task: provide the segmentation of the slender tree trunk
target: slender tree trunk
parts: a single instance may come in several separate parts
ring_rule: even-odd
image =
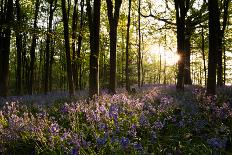
[[[50,51],[51,37],[52,29],[53,13],[53,6],[54,0],[52,0],[50,1],[49,14],[49,18],[47,32],[46,48],[45,55],[45,72],[44,87],[44,92],[46,95],[48,91],[49,79],[49,73],[50,75],[49,71],[50,57]]]
[[[16,38],[17,54],[17,61],[16,78],[16,93],[17,95],[21,95],[22,89],[22,38],[21,23],[22,19],[21,14],[21,7],[19,1],[20,0],[16,0],[16,5],[17,19],[17,23],[19,28],[16,31]]]
[[[141,87],[141,23],[140,19],[142,18],[140,18],[141,14],[140,16],[141,12],[140,14],[141,8],[141,0],[138,0],[139,5],[138,6],[138,33],[139,37],[138,40],[139,38],[138,49],[138,76],[137,74],[138,78],[138,87]]]
[[[219,48],[218,52],[217,67],[217,86],[223,86],[223,63],[222,65],[223,54],[222,50],[223,46],[224,35],[227,23],[228,18],[228,14],[229,2],[232,0],[224,0],[223,9],[224,10],[223,17],[223,21],[222,28],[221,30],[219,25],[220,32],[219,30],[219,34],[218,47]],[[219,18],[219,24],[220,22],[220,16]]]
[[[72,63],[73,75],[75,90],[76,89],[78,88],[77,84],[78,78],[77,61],[76,54],[77,56],[76,50],[76,46],[77,40],[76,42],[77,36],[77,25],[78,15],[77,11],[78,7],[77,6],[78,0],[75,0],[74,3],[73,13],[72,18],[72,57],[73,55],[72,59]]]
[[[73,96],[74,94],[73,78],[72,69],[71,61],[70,50],[69,34],[68,17],[66,9],[66,4],[65,0],[62,0],[62,8],[63,20],[64,34],[65,42],[66,60],[67,72],[69,91],[70,96]]]
[[[184,77],[184,84],[191,85],[192,85],[192,82],[190,68],[190,57],[191,53],[190,46],[191,45],[190,40],[190,34],[187,34],[185,38],[185,49],[186,55],[185,60],[185,64],[186,68],[185,66]]]
[[[89,84],[89,96],[91,97],[94,95],[99,95],[99,48],[100,34],[99,36],[100,28],[100,16],[101,4],[101,0],[94,0],[93,8],[93,12],[90,4],[90,0],[87,0],[87,9],[89,25],[90,35],[90,50],[91,48],[90,57],[90,65]]]
[[[130,30],[131,16],[130,17],[131,11],[131,0],[129,0],[128,15],[127,31],[126,46],[126,71],[125,69],[126,77],[126,89],[129,93],[130,89],[130,85],[129,72],[129,46],[130,34]]]
[[[39,4],[40,4],[39,0],[36,0],[35,9],[34,23],[33,27],[34,31],[32,36],[32,40],[30,54],[31,57],[30,66],[29,87],[29,94],[32,94],[33,92],[34,75],[34,71],[35,57],[36,42],[37,36],[36,32],[38,27],[37,28],[37,23],[39,8]]]
[[[209,0],[208,4],[209,14],[209,56],[208,67],[208,71],[207,90],[207,94],[212,95],[214,95],[216,92],[216,75],[217,57],[218,56],[217,54],[219,46],[218,45],[218,41],[219,33],[218,31],[220,27],[219,18],[219,12],[218,5],[218,1],[213,0]]]
[[[111,94],[115,94],[116,92],[116,59],[117,35],[117,31],[119,16],[120,9],[122,2],[122,0],[115,0],[115,4],[114,13],[113,12],[113,4],[111,0],[106,0],[107,4],[108,18],[110,26],[110,79],[109,90]]]
[[[1,27],[0,32],[0,74],[0,96],[2,97],[6,97],[8,92],[8,83],[9,67],[9,63],[10,45],[11,35],[11,31],[10,26],[11,28],[10,22],[12,21],[13,17],[13,0],[7,0],[9,1],[5,1],[5,3],[4,7],[6,7],[3,11],[1,8],[1,14],[0,23]],[[7,27],[4,29],[2,29],[2,24],[6,24]]]
[[[202,26],[201,38],[202,36],[202,49],[201,47],[202,51],[203,63],[204,67],[204,71],[205,85],[207,85],[207,75],[206,64],[205,53],[205,49],[204,51],[205,47],[205,43],[204,34],[204,30]]]
[[[225,86],[226,84],[226,50],[224,45],[223,47],[223,52],[224,56],[223,54],[224,58],[223,56],[224,62],[224,80],[223,81]]]
[[[81,74],[80,70],[81,72],[81,49],[83,37],[82,38],[83,32],[82,33],[83,29],[83,24],[84,8],[84,0],[81,0],[81,7],[80,22],[80,28],[78,38],[77,53],[77,73]],[[78,75],[74,75],[77,76],[76,87],[76,89],[81,89],[80,85],[81,83],[80,84],[81,79],[80,79],[81,77],[80,74],[78,78]]]

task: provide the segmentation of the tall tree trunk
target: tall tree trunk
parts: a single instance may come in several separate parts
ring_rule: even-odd
[[[141,87],[141,23],[140,21],[141,17],[140,19],[141,13],[140,14],[141,8],[141,0],[138,0],[139,5],[138,6],[138,33],[139,37],[138,40],[139,38],[138,49],[138,76],[137,74],[138,78],[138,87]]]
[[[225,86],[226,82],[226,50],[224,45],[223,47],[223,52],[224,56],[223,54],[224,64],[224,80],[223,81]]]
[[[37,24],[38,15],[39,9],[39,4],[40,4],[39,0],[36,0],[35,9],[34,22],[33,27],[34,31],[32,36],[32,40],[30,54],[31,58],[30,63],[30,74],[29,78],[30,76],[29,81],[29,94],[32,94],[33,90],[34,75],[34,71],[35,57],[36,42],[37,36],[36,32],[38,27]]]
[[[180,57],[180,59],[178,62],[178,71],[177,80],[177,84],[176,86],[177,90],[184,90],[184,78],[185,60],[186,55],[185,52],[185,47],[184,43],[185,33],[185,19],[187,12],[189,8],[189,0],[175,0],[176,19],[177,29],[177,51]]]
[[[100,28],[100,16],[101,4],[101,0],[94,0],[93,12],[90,4],[90,0],[87,0],[87,9],[89,25],[90,35],[90,50],[91,48],[90,57],[90,65],[89,84],[89,96],[91,97],[94,95],[99,95],[99,48],[100,34],[99,36]]]
[[[129,72],[129,46],[130,34],[130,30],[131,16],[130,17],[131,11],[131,0],[129,0],[128,15],[127,31],[126,46],[126,71],[125,69],[126,77],[126,89],[129,93],[130,89],[130,85]]]
[[[109,90],[111,94],[115,94],[116,92],[116,56],[117,38],[117,30],[119,17],[120,9],[122,2],[122,0],[115,0],[115,4],[114,13],[113,12],[113,4],[111,0],[106,0],[107,4],[108,20],[109,20],[110,30],[110,79]]]
[[[227,23],[228,18],[228,14],[229,2],[232,0],[224,0],[223,9],[224,10],[223,17],[223,21],[222,28],[221,30],[219,25],[220,32],[219,30],[219,34],[218,47],[219,48],[218,52],[217,67],[217,85],[219,86],[223,86],[223,69],[222,58],[223,54],[222,49],[223,45],[224,35]],[[220,16],[219,18],[219,24],[220,22]]]
[[[62,8],[63,22],[64,32],[65,46],[66,60],[67,72],[69,91],[70,96],[73,96],[74,94],[73,78],[72,69],[71,61],[70,50],[69,34],[68,17],[66,9],[66,4],[65,0],[62,0]]]
[[[218,45],[218,41],[219,33],[218,31],[220,27],[219,18],[219,12],[218,5],[218,1],[214,0],[209,0],[208,4],[209,16],[209,50],[208,73],[207,90],[207,94],[212,95],[214,95],[216,92],[216,75],[217,57],[218,56],[217,54],[219,46]]]
[[[204,51],[205,47],[205,43],[204,34],[204,30],[202,26],[201,38],[202,36],[202,49],[201,47],[202,51],[203,62],[204,68],[204,73],[205,83],[205,87],[207,84],[207,75],[206,64],[205,53],[205,49]]]
[[[78,78],[77,62],[76,53],[77,55],[76,51],[76,47],[77,31],[77,24],[78,16],[77,11],[78,7],[77,6],[78,0],[75,0],[74,3],[73,13],[72,18],[72,53],[73,51],[72,56],[73,56],[72,59],[72,66],[73,72],[74,86],[76,90],[79,87],[75,84],[77,84]]]
[[[57,0],[52,0],[50,1],[49,12],[49,18],[47,32],[46,46],[45,57],[45,70],[44,87],[44,93],[47,94],[48,90],[48,85],[53,81],[49,81],[50,78],[51,80],[51,71],[52,69],[50,65],[52,61],[53,54],[51,53],[50,55],[51,48],[50,46],[52,41],[51,40],[52,30],[53,18],[54,14],[57,4]],[[51,84],[50,85],[51,87]]]
[[[1,8],[0,21],[1,28],[0,31],[0,74],[0,96],[2,97],[6,97],[8,92],[8,83],[9,67],[9,63],[10,45],[11,35],[11,31],[10,27],[11,27],[10,23],[13,19],[13,0],[7,0],[9,1],[5,1],[4,7],[7,7],[2,10]],[[4,30],[2,24],[4,24],[7,26]]]
[[[80,83],[81,79],[79,78],[81,78],[80,73],[81,75],[81,49],[83,37],[82,38],[83,32],[82,33],[83,29],[83,26],[84,22],[83,24],[84,8],[84,0],[81,0],[81,7],[80,22],[80,28],[78,38],[77,53],[77,74],[79,71],[79,77],[78,75],[74,75],[77,76],[76,87],[76,89],[81,89]]]
[[[17,23],[19,28],[16,31],[16,38],[17,54],[17,61],[16,78],[16,93],[17,95],[21,95],[22,89],[22,31],[21,31],[22,29],[21,24],[22,20],[21,13],[21,7],[19,1],[20,0],[16,0],[16,5],[17,19]]]
[[[186,51],[185,64],[184,79],[184,84],[191,85],[192,85],[192,82],[190,68],[190,57],[191,53],[190,46],[191,45],[190,40],[190,34],[187,34],[185,38],[185,53]]]

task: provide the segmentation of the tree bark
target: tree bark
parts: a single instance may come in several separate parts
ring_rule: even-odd
[[[224,10],[223,17],[223,21],[222,28],[221,30],[219,25],[219,27],[220,31],[219,29],[219,38],[218,42],[219,42],[218,44],[219,48],[218,52],[217,67],[217,86],[223,86],[224,82],[223,81],[223,65],[222,61],[223,57],[222,51],[224,36],[225,31],[227,23],[228,17],[228,11],[230,0],[224,0],[223,9]],[[219,24],[220,22],[220,16],[219,18]]]
[[[185,62],[185,57],[186,57],[184,41],[185,35],[185,19],[189,6],[189,0],[175,0],[176,19],[177,29],[177,51],[180,57],[180,59],[178,62],[178,69],[177,82],[176,89],[179,90],[184,90],[184,80]]]
[[[218,31],[220,27],[219,18],[219,12],[218,5],[218,1],[213,0],[209,0],[208,4],[209,16],[209,52],[208,71],[207,90],[207,94],[210,95],[214,95],[216,92],[216,76],[217,58],[218,54],[217,53],[219,48],[218,43],[219,32]]]
[[[137,74],[138,78],[138,87],[141,87],[141,23],[140,18],[141,20],[140,16],[141,12],[140,14],[141,8],[141,0],[139,0],[138,3],[139,3],[138,8],[138,33],[139,37],[138,40],[139,38],[138,49],[138,76]]]
[[[32,36],[32,40],[30,54],[31,58],[30,63],[30,74],[29,78],[30,76],[29,81],[29,91],[28,89],[29,94],[32,94],[33,92],[34,75],[34,71],[35,57],[36,42],[37,36],[36,32],[38,27],[37,24],[38,15],[39,9],[39,4],[40,4],[39,0],[36,0],[35,9],[34,21],[33,28],[34,31]]]
[[[82,38],[83,32],[82,33],[83,29],[83,22],[84,6],[84,0],[81,0],[81,12],[80,19],[81,17],[80,22],[80,29],[78,37],[77,53],[77,74],[79,71],[79,75],[75,75],[77,76],[76,87],[77,89],[81,89],[81,49],[83,37]]]
[[[78,76],[77,63],[77,59],[76,55],[77,55],[76,49],[77,37],[77,25],[78,15],[77,11],[78,7],[77,6],[78,0],[75,0],[74,3],[73,13],[72,18],[72,57],[73,55],[72,60],[72,62],[73,76],[75,89],[77,89],[78,86],[76,85],[78,80]]]
[[[48,90],[48,86],[50,81],[49,80],[50,78],[49,77],[51,73],[49,72],[51,72],[50,61],[53,61],[51,60],[50,59],[50,54],[51,46],[50,48],[51,41],[52,29],[53,15],[56,7],[54,8],[53,9],[54,3],[54,2],[57,3],[53,0],[50,1],[49,14],[49,18],[47,32],[46,48],[45,57],[45,71],[44,88],[44,93],[47,94]]]
[[[109,91],[111,94],[115,94],[116,92],[116,56],[117,38],[117,31],[119,16],[120,9],[122,2],[122,0],[115,0],[115,4],[114,13],[113,12],[113,4],[111,0],[106,0],[107,4],[108,19],[110,27],[110,78]]]
[[[1,27],[0,31],[0,74],[0,96],[2,97],[6,97],[8,92],[8,83],[9,67],[9,63],[10,45],[11,35],[11,31],[10,26],[11,28],[11,23],[10,23],[13,19],[13,0],[7,0],[9,1],[5,1],[5,7],[3,11],[1,8],[1,14],[0,23]],[[7,28],[3,28],[2,25],[5,24]]]
[[[130,82],[129,73],[130,75],[129,70],[129,46],[130,34],[130,30],[131,16],[130,17],[131,11],[131,0],[129,0],[128,15],[127,31],[126,46],[126,71],[125,69],[126,77],[126,89],[129,93],[130,89]]]
[[[21,7],[19,1],[20,0],[16,0],[16,7],[17,19],[17,23],[19,28],[16,31],[16,39],[17,55],[17,60],[16,77],[16,93],[17,95],[21,95],[22,91],[22,33],[21,28],[22,30],[21,24],[22,20],[21,11]]]
[[[205,87],[207,84],[207,73],[206,64],[205,53],[205,49],[204,51],[205,47],[205,43],[204,34],[204,30],[202,26],[201,38],[202,36],[202,49],[201,47],[202,51],[203,62],[204,68],[204,73],[205,83]]]
[[[192,82],[190,68],[190,60],[191,52],[190,48],[191,50],[190,43],[191,45],[190,40],[190,34],[186,34],[185,39],[185,46],[184,44],[185,48],[186,55],[185,60],[185,64],[184,79],[184,84],[191,85],[192,85]]]
[[[69,91],[70,96],[73,96],[74,94],[73,78],[72,69],[71,61],[70,50],[69,34],[68,17],[66,9],[66,4],[65,0],[62,0],[62,9],[63,21],[64,33],[65,45],[66,61],[67,72]]]
[[[89,24],[90,36],[90,50],[91,48],[90,57],[90,65],[89,84],[89,96],[91,97],[95,95],[99,95],[99,48],[100,34],[99,36],[100,28],[100,16],[101,4],[101,0],[94,0],[93,7],[93,12],[90,4],[90,0],[87,0],[87,11]]]

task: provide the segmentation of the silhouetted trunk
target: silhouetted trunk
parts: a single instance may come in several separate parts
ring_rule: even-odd
[[[180,59],[178,62],[178,71],[177,80],[177,84],[176,86],[177,90],[184,90],[184,79],[185,63],[185,59],[186,55],[185,50],[185,44],[184,46],[185,40],[185,19],[187,12],[189,8],[189,0],[175,0],[176,19],[177,31],[177,50],[179,57],[180,55]]]
[[[46,95],[48,91],[48,85],[50,85],[49,87],[51,87],[51,83],[53,81],[50,81],[52,74],[51,76],[51,74],[52,66],[50,66],[52,61],[53,55],[54,54],[50,53],[51,49],[51,45],[50,47],[52,40],[51,42],[52,30],[53,18],[56,7],[57,0],[52,0],[50,1],[49,12],[49,18],[47,32],[46,46],[45,57],[45,70],[44,87],[44,92]],[[50,88],[49,88],[50,90],[52,89]]]
[[[219,12],[218,5],[218,1],[214,0],[209,0],[208,4],[209,16],[209,55],[208,60],[209,58],[208,65],[208,73],[207,90],[207,94],[212,95],[214,95],[216,92],[216,73],[218,50],[219,46],[218,45],[218,41],[219,33],[218,31],[220,27],[219,18]]]
[[[81,89],[81,78],[82,78],[80,74],[81,74],[81,57],[80,59],[81,53],[81,49],[83,37],[82,38],[83,33],[82,35],[83,31],[82,33],[83,29],[83,25],[84,11],[84,0],[81,0],[81,7],[80,22],[80,28],[78,38],[77,53],[77,74],[79,71],[79,75],[74,75],[77,76],[76,87],[76,89]]]
[[[8,84],[9,66],[9,60],[10,48],[11,32],[11,28],[10,30],[12,20],[13,18],[13,0],[10,0],[2,2],[3,3],[5,2],[4,6],[0,11],[0,27],[1,25],[0,34],[0,96],[2,97],[6,97],[8,92]],[[3,25],[6,25],[7,27],[3,29]],[[5,7],[7,8],[4,8]]]
[[[29,86],[28,85],[29,89],[29,94],[32,94],[33,90],[34,75],[34,71],[35,57],[36,42],[37,36],[36,32],[38,27],[37,28],[37,23],[39,8],[39,0],[36,0],[35,9],[34,21],[33,28],[34,31],[32,36],[32,40],[30,54],[30,59],[31,57],[30,64],[30,71]]]
[[[223,54],[224,58],[223,56],[224,62],[224,80],[223,81],[225,86],[226,82],[226,50],[224,45],[223,47],[223,52],[224,56]]]
[[[54,54],[55,50],[54,52],[55,48],[54,50],[55,42],[53,39],[51,42],[51,47],[52,45],[51,50],[50,58],[49,65],[49,90],[51,93],[52,89],[52,82],[53,78],[52,73],[53,69],[54,57],[53,58]]]
[[[21,21],[22,23],[21,8],[19,1],[20,0],[16,0],[16,7],[17,19],[17,23],[19,28],[17,29],[16,30],[16,39],[17,55],[17,60],[16,77],[16,93],[17,95],[21,95],[22,87],[22,34],[21,34],[22,32]]]
[[[74,94],[73,80],[72,69],[71,61],[70,50],[69,34],[68,17],[66,10],[66,4],[65,0],[62,0],[62,8],[63,22],[64,32],[65,46],[66,60],[67,72],[69,91],[70,96],[73,96]]]
[[[205,53],[205,49],[204,51],[205,47],[205,43],[204,34],[204,30],[202,26],[201,36],[202,38],[202,48],[201,46],[202,52],[203,61],[204,69],[204,73],[205,83],[205,87],[207,84],[207,75],[206,64]]]
[[[140,18],[141,4],[141,0],[137,1],[139,2],[138,7],[138,33],[139,37],[138,40],[139,38],[138,49],[138,65],[137,63],[138,67],[138,76],[137,74],[138,78],[138,87],[141,87],[141,28],[140,24],[141,26]]]
[[[94,95],[99,95],[99,42],[100,38],[99,34],[100,28],[100,14],[101,4],[101,0],[94,0],[93,7],[93,13],[91,7],[90,0],[87,0],[87,9],[89,25],[90,35],[90,50],[91,48],[90,57],[90,65],[89,84],[89,96],[91,97]]]
[[[77,87],[78,76],[77,63],[77,59],[76,55],[77,55],[76,51],[77,35],[77,24],[78,16],[77,11],[78,7],[77,6],[78,0],[75,0],[74,3],[73,13],[72,18],[72,57],[73,55],[72,60],[72,62],[73,76],[75,89],[77,89],[78,85]]]
[[[130,30],[131,16],[130,17],[131,11],[131,0],[129,0],[128,15],[127,31],[126,46],[126,71],[125,69],[126,77],[126,89],[129,93],[130,89],[130,85],[129,72],[129,46],[130,34]]]
[[[190,58],[191,54],[190,45],[191,44],[190,41],[190,34],[186,34],[185,39],[185,46],[184,44],[185,48],[186,55],[185,60],[185,64],[184,79],[184,84],[191,85],[192,85],[192,82],[190,68]]]
[[[112,94],[116,93],[116,59],[117,35],[117,30],[119,17],[120,9],[122,2],[122,0],[115,0],[115,7],[113,10],[113,4],[111,0],[106,0],[107,4],[108,19],[110,27],[110,79],[109,90],[111,94]],[[113,12],[114,9],[114,14]]]
[[[223,16],[223,20],[222,29],[219,30],[219,39],[218,43],[219,42],[218,46],[219,50],[218,49],[217,70],[217,85],[219,86],[223,86],[223,66],[222,61],[223,57],[222,52],[223,54],[222,50],[224,38],[224,35],[227,23],[228,17],[228,9],[230,0],[224,0],[223,9],[224,11]],[[219,19],[218,18],[220,24],[220,17]]]

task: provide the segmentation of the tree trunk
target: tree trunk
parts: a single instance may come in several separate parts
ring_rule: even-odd
[[[100,28],[100,16],[101,4],[101,0],[94,0],[93,12],[90,4],[90,0],[87,0],[87,9],[89,25],[90,35],[90,50],[91,48],[90,57],[90,65],[89,84],[89,96],[91,97],[95,95],[99,95],[99,48],[100,34],[99,36]]]
[[[139,3],[138,6],[138,33],[139,37],[138,40],[139,38],[138,49],[138,76],[137,74],[138,78],[138,87],[141,87],[141,27],[140,16],[141,12],[140,14],[141,8],[141,0],[139,0],[138,3]]]
[[[202,49],[201,47],[202,51],[203,62],[204,68],[204,73],[205,83],[205,87],[207,84],[207,75],[206,64],[205,53],[205,49],[204,51],[205,47],[205,43],[204,34],[204,30],[202,26],[201,38],[202,36]]]
[[[77,63],[76,53],[77,55],[76,50],[76,45],[77,33],[76,35],[77,31],[77,24],[78,16],[77,11],[78,7],[77,6],[78,0],[75,0],[74,5],[72,19],[72,53],[73,51],[72,56],[73,56],[72,58],[72,62],[73,76],[75,89],[77,89],[78,85],[77,87],[78,76]]]
[[[44,92],[46,95],[48,91],[49,77],[51,70],[48,68],[50,68],[50,64],[49,66],[51,60],[50,59],[50,52],[51,48],[50,46],[51,42],[52,28],[53,14],[55,10],[53,9],[54,1],[55,0],[51,0],[50,2],[49,15],[48,27],[47,34],[46,46],[45,59],[45,71],[44,86]]]
[[[185,53],[186,51],[185,64],[184,79],[184,84],[191,85],[192,85],[192,82],[190,68],[190,58],[191,54],[190,45],[191,45],[190,40],[190,34],[187,34],[185,38]]]
[[[224,10],[223,17],[223,21],[222,28],[219,32],[218,48],[219,48],[218,52],[217,67],[217,86],[223,86],[223,66],[222,61],[223,57],[222,59],[223,54],[222,49],[223,45],[224,35],[227,23],[228,17],[228,12],[229,4],[230,0],[224,0],[223,9]],[[218,18],[220,24],[220,17],[219,19]],[[220,30],[220,25],[219,28]]]
[[[1,10],[1,14],[0,23],[1,27],[0,34],[0,73],[0,96],[2,97],[6,97],[8,92],[8,84],[9,66],[9,61],[10,45],[11,35],[11,31],[10,27],[11,27],[10,23],[13,19],[13,0],[7,0],[9,1],[5,1],[5,6],[4,10]],[[5,24],[7,27],[4,29],[2,29],[2,25]],[[5,11],[7,12],[4,12]]]
[[[78,75],[75,75],[76,76],[77,76],[76,86],[76,89],[81,89],[81,82],[80,84],[81,79],[80,78],[81,78],[80,73],[81,75],[81,49],[83,37],[82,38],[83,32],[82,33],[83,29],[83,22],[84,6],[84,0],[81,0],[81,8],[80,23],[80,28],[78,38],[77,53],[77,74],[78,74],[79,71],[79,76],[78,78]]]
[[[19,28],[16,31],[16,38],[17,54],[17,61],[16,78],[16,93],[17,95],[21,95],[22,91],[22,38],[21,23],[22,19],[21,14],[21,7],[19,1],[20,0],[16,0],[16,5],[17,19],[17,23]]]
[[[113,4],[111,0],[106,0],[107,3],[108,19],[110,27],[110,79],[109,90],[111,94],[115,94],[116,92],[116,56],[117,38],[117,31],[119,16],[120,9],[122,2],[122,0],[115,0],[115,4],[114,13],[113,12]]]
[[[217,54],[219,46],[218,45],[218,41],[219,33],[218,31],[220,27],[219,18],[219,12],[218,5],[218,1],[213,0],[209,0],[208,4],[209,16],[209,54],[208,69],[208,73],[207,90],[207,94],[212,95],[214,95],[216,92],[216,75],[217,57],[218,56]]]
[[[187,13],[189,5],[189,0],[175,0],[176,19],[177,29],[177,51],[180,57],[180,59],[178,62],[178,71],[177,80],[177,84],[176,86],[177,90],[184,90],[184,80],[185,62],[185,56],[186,58],[184,41],[185,37],[185,17]]]
[[[68,18],[66,10],[66,5],[65,0],[62,0],[62,6],[63,22],[64,32],[65,46],[66,60],[67,72],[69,91],[70,96],[73,96],[74,94],[73,78],[72,69],[71,60],[70,51],[69,34]]]
[[[32,94],[33,90],[34,75],[34,71],[35,57],[36,42],[37,36],[36,31],[38,27],[37,28],[37,23],[39,8],[39,4],[40,4],[39,0],[36,0],[35,9],[34,23],[33,28],[34,31],[32,36],[32,40],[30,54],[31,57],[30,66],[29,87],[29,94]]]

